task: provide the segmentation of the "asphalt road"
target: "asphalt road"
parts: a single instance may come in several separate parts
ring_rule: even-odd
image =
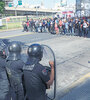
[[[65,94],[73,87],[78,85],[79,84],[74,84],[74,85],[72,84],[81,78],[83,77],[86,78],[83,76],[90,72],[90,66],[88,66],[88,60],[90,60],[90,39],[75,37],[71,36],[67,37],[68,36],[61,36],[63,37],[58,37],[48,40],[37,42],[40,43],[45,44],[50,46],[53,50],[55,52],[57,65],[56,72],[57,70],[56,74],[57,78],[57,93],[56,100],[60,100],[64,94]],[[82,82],[85,80],[79,80]]]
[[[11,41],[15,40],[13,41],[21,41],[26,43],[35,42],[41,41],[49,39],[56,37],[62,36],[60,35],[52,35],[49,33],[38,33],[26,32],[22,32],[22,30],[16,30],[12,31],[14,30],[10,31],[0,32],[0,38],[10,39]],[[90,33],[89,31],[88,38],[90,38]]]
[[[83,83],[86,78],[87,77],[83,77],[90,72],[90,66],[88,66],[88,62],[90,59],[90,39],[88,38],[79,37],[75,36],[66,36],[56,35],[52,35],[49,33],[31,33],[21,32],[21,30],[17,30],[17,31],[4,32],[0,33],[0,37],[4,37],[2,38],[4,39],[12,41],[20,41],[25,43],[29,45],[33,43],[36,43],[45,44],[51,47],[53,50],[55,54],[56,58],[57,65],[56,67],[57,85],[56,100],[60,100],[62,97],[63,96],[68,92],[74,87],[79,85],[77,80],[81,79],[80,80],[80,82]],[[73,100],[78,100],[79,99],[75,99]],[[82,81],[82,77],[84,78]],[[89,75],[86,76],[89,77]],[[87,99],[82,99],[85,100]],[[72,100],[74,99],[70,99]]]
[[[58,36],[54,35],[49,34],[51,33],[38,33],[26,32],[22,32],[22,30],[16,30],[14,31],[2,32],[0,33],[0,37],[4,39],[9,39],[11,41],[20,41],[26,43],[28,43],[40,41],[50,39]],[[60,35],[59,34],[59,36],[60,36]]]
[[[90,79],[86,79],[88,80],[84,80],[86,81],[84,82],[76,87],[76,88],[73,89],[68,93],[61,99],[59,100],[90,100]]]

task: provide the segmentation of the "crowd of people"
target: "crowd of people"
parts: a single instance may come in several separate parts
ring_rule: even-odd
[[[70,33],[70,35],[74,35],[82,37],[81,36],[87,37],[88,34],[90,30],[90,25],[89,21],[85,19],[73,18],[69,19],[71,18],[67,19],[61,18],[54,17],[56,18],[39,19],[34,19],[36,20],[32,19],[31,19],[26,22],[24,22],[22,23],[23,27],[23,31],[27,31],[28,33],[28,31],[35,32],[49,32],[53,34],[64,34],[64,35],[68,33]]]

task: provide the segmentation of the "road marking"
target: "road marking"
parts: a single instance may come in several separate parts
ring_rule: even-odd
[[[63,97],[66,93],[67,93],[72,89],[76,87],[82,83],[85,82],[86,79],[90,78],[90,73],[88,73],[82,77],[78,80],[74,82],[66,89],[65,89]]]
[[[0,37],[1,39],[5,38],[9,38],[14,37],[27,35],[33,34],[33,32],[29,32],[31,33],[27,33],[15,35],[6,36]]]
[[[79,85],[84,82],[85,82],[86,79],[90,78],[90,73],[88,73],[76,81],[74,82],[66,88],[63,89],[63,94],[61,94],[61,98],[65,96],[66,94],[70,92],[70,90],[71,90]]]
[[[90,73],[89,73],[85,75],[75,82],[71,85],[71,89],[72,88],[83,82],[87,79],[90,78]]]

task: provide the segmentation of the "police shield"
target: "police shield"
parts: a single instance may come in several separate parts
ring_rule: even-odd
[[[39,62],[43,65],[48,67],[45,68],[48,68],[46,69],[50,71],[51,68],[49,64],[49,61],[53,61],[54,63],[54,81],[52,85],[51,87],[50,85],[50,89],[47,89],[47,92],[46,90],[48,98],[52,100],[55,99],[56,93],[56,64],[55,55],[53,51],[50,47],[46,45],[42,45],[43,51],[43,56],[41,61]]]
[[[25,64],[28,58],[27,52],[28,48],[28,45],[24,45],[26,44],[22,45],[21,58],[21,59]]]
[[[0,51],[2,51],[3,52],[3,56],[2,56],[5,60],[7,53],[7,47],[9,43],[10,42],[6,39],[0,39]],[[1,52],[0,53],[1,55]]]

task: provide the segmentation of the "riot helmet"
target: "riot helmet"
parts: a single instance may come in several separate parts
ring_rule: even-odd
[[[11,42],[8,47],[8,51],[9,53],[7,60],[19,60],[21,57],[21,46],[19,42],[13,41],[15,42]]]
[[[30,58],[34,58],[39,59],[39,61],[42,59],[43,55],[43,49],[41,45],[39,44],[33,44],[28,47],[28,52],[27,50],[28,55]]]

